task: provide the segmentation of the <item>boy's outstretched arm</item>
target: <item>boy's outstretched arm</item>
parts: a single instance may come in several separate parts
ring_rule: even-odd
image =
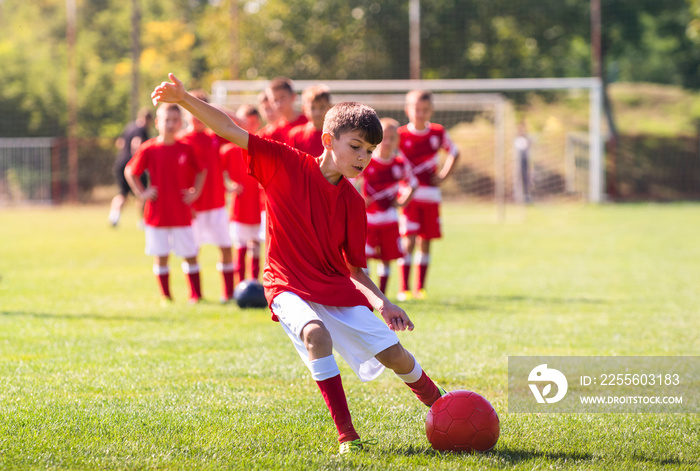
[[[194,97],[187,92],[182,82],[171,73],[168,76],[171,82],[163,82],[155,88],[151,95],[154,106],[160,102],[175,103],[181,106],[204,123],[218,135],[244,149],[248,149],[248,132],[236,125],[227,114],[213,106]]]
[[[351,277],[357,288],[366,296],[373,308],[377,310],[390,329],[395,331],[414,330],[414,325],[404,310],[389,301],[387,297],[382,293],[362,268],[349,266]]]

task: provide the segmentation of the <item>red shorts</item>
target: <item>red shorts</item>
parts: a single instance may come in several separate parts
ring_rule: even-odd
[[[367,225],[366,257],[385,261],[395,260],[404,256],[404,250],[402,248],[398,222],[379,225]]]
[[[403,210],[401,218],[401,234],[404,236],[420,236],[423,240],[436,239],[441,237],[441,233],[439,207],[439,203],[411,201]]]

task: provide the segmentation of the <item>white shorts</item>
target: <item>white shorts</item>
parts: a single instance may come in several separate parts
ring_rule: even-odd
[[[260,229],[260,224],[245,224],[236,222],[232,222],[229,224],[230,236],[235,247],[245,247],[249,245],[249,243],[261,241],[259,237]]]
[[[291,292],[284,292],[274,298],[271,308],[292,341],[298,353],[307,366],[309,366],[309,355],[300,337],[303,327],[312,321],[320,320],[331,335],[334,349],[339,353],[362,381],[372,381],[386,369],[374,356],[399,342],[397,335],[365,306],[337,307],[308,302]]]
[[[191,226],[171,227],[158,227],[145,225],[145,235],[146,241],[145,254],[153,256],[167,256],[172,252],[176,255],[183,258],[188,258],[196,256],[198,252],[198,247],[196,242],[193,228]]]
[[[228,215],[224,207],[206,211],[198,212],[192,222],[195,233],[196,240],[199,245],[210,244],[220,247],[231,247],[231,240],[228,230]]]

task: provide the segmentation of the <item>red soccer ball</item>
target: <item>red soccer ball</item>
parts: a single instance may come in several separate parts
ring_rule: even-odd
[[[492,405],[482,396],[474,392],[463,390],[457,390],[448,393],[439,398],[431,407],[426,418],[426,435],[433,448],[440,451],[453,451],[470,453],[474,451],[484,452],[493,448],[498,440],[500,429],[498,416]]]

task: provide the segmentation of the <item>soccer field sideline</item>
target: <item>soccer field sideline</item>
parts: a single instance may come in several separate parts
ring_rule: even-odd
[[[105,207],[15,208],[1,210],[0,295],[0,467],[4,469],[359,469],[461,469],[468,468],[531,469],[538,466],[565,469],[697,468],[700,421],[692,414],[527,415],[507,413],[507,356],[517,355],[699,355],[698,289],[700,249],[696,242],[698,204],[597,206],[543,205],[508,211],[505,224],[490,222],[494,208],[447,203],[444,214],[445,238],[435,244],[428,284],[430,300],[404,304],[418,328],[399,336],[430,374],[447,389],[473,389],[492,401],[502,421],[501,439],[493,452],[476,456],[443,455],[431,451],[421,427],[427,411],[389,374],[364,385],[339,361],[360,434],[380,438],[380,444],[343,462],[337,457],[332,424],[308,374],[287,339],[265,310],[245,311],[211,302],[189,307],[179,261],[171,260],[174,305],[162,309],[133,210],[127,212],[121,228],[108,228]],[[204,247],[201,259],[205,297],[218,299],[214,247]],[[395,266],[389,292],[395,292]]]

